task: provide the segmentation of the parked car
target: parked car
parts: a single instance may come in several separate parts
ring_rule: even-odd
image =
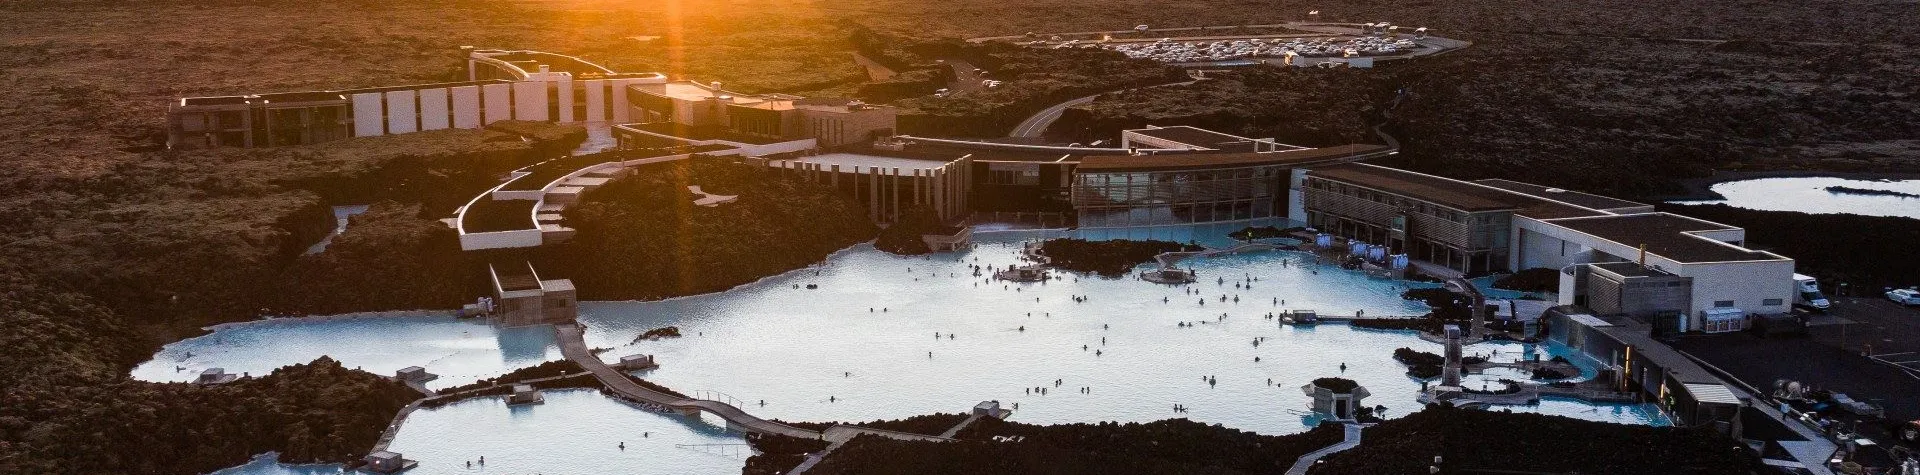
[[[1885,295],[1894,302],[1909,306],[1920,306],[1920,290],[1914,289],[1896,289],[1887,292]]]

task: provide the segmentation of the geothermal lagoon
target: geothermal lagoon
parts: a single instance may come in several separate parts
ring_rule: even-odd
[[[1329,265],[1313,265],[1309,253],[1274,251],[1189,260],[1201,282],[1182,287],[1056,272],[1056,280],[1026,284],[990,281],[991,272],[973,276],[973,267],[1017,265],[1021,242],[1069,235],[1060,231],[1012,231],[977,234],[974,250],[904,258],[862,244],[836,253],[820,264],[719,293],[649,302],[581,302],[579,316],[590,347],[612,348],[600,356],[609,362],[630,354],[653,354],[662,367],[637,374],[683,393],[714,391],[760,417],[797,421],[869,421],[964,410],[983,400],[1000,400],[1023,423],[1140,422],[1179,417],[1267,434],[1299,433],[1318,423],[1299,387],[1316,377],[1339,376],[1355,380],[1373,392],[1364,404],[1385,406],[1389,418],[1417,411],[1420,386],[1390,354],[1400,346],[1439,354],[1442,348],[1409,332],[1356,329],[1336,322],[1297,328],[1265,315],[1291,309],[1314,309],[1322,315],[1411,316],[1426,313],[1426,305],[1398,297],[1405,288],[1435,285],[1378,279]],[[486,454],[491,465],[475,472],[737,473],[744,460],[740,436],[697,418],[656,414],[586,390],[550,391],[544,405],[508,408],[500,398],[480,398],[412,414],[391,448],[421,462],[422,473],[465,473],[464,461]],[[209,335],[170,344],[133,374],[149,381],[187,381],[209,366],[256,374],[325,355],[382,375],[415,364],[441,376],[429,388],[456,386],[560,357],[550,327],[498,328],[479,321],[422,313],[265,320],[221,326]],[[1652,405],[1603,405],[1549,398],[1537,405],[1496,408],[1633,424],[1668,424]],[[1596,364],[1557,344],[1481,343],[1466,349],[1499,361],[1566,355],[1591,378]],[[1191,240],[1222,247],[1227,228],[1198,227],[1072,233],[1073,237]],[[279,465],[266,458],[222,473],[336,473],[339,467]],[[681,338],[634,341],[645,330],[678,326]],[[1518,375],[1495,373],[1467,377],[1468,387],[1506,377]]]

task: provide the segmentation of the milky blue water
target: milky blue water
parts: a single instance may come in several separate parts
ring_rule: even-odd
[[[819,265],[715,294],[649,302],[581,302],[588,346],[613,348],[603,358],[652,353],[662,366],[641,376],[683,392],[712,391],[725,394],[758,416],[803,421],[862,421],[966,410],[982,399],[1016,408],[1013,420],[1040,424],[1103,421],[1148,421],[1178,417],[1270,434],[1298,433],[1317,423],[1299,386],[1317,377],[1340,376],[1356,380],[1374,394],[1363,403],[1386,406],[1389,418],[1416,411],[1419,386],[1390,355],[1399,346],[1440,354],[1441,347],[1406,332],[1364,330],[1333,323],[1295,328],[1266,317],[1269,312],[1308,308],[1326,315],[1420,315],[1428,308],[1398,296],[1407,286],[1433,286],[1384,280],[1313,263],[1310,254],[1274,251],[1191,260],[1202,282],[1185,287],[1067,274],[1046,283],[1014,284],[973,276],[973,266],[999,268],[1016,263],[1021,240],[1062,236],[1058,230],[976,234],[979,246],[966,252],[923,257],[892,256],[862,244],[838,253]],[[324,354],[384,374],[416,364],[444,376],[432,386],[444,388],[558,357],[549,327],[507,329],[445,317],[365,317],[268,321],[227,327],[210,335],[169,345],[134,374],[142,380],[184,381],[206,365],[257,373]],[[539,464],[547,473],[598,473],[599,453],[576,454],[575,421],[571,408],[678,425],[689,419],[638,412],[589,392],[579,400],[549,396],[548,404],[498,426],[527,436],[504,441],[488,430],[437,430],[435,423],[405,425],[393,448],[427,465],[463,461],[477,448]],[[1627,423],[1666,424],[1664,417],[1644,406],[1602,405],[1552,400],[1511,409]],[[1556,344],[1485,343],[1467,349],[1502,361],[1567,354],[1592,375],[1592,364]],[[1161,238],[1223,244],[1219,233],[1166,228],[1078,233],[1083,237]],[[484,399],[435,411],[451,421],[512,412]],[[668,325],[679,327],[684,338],[634,342],[637,334]],[[1468,386],[1480,381],[1521,375],[1499,373],[1467,377]],[[644,472],[652,461],[618,470]],[[638,433],[614,428],[605,437]]]
[[[661,475],[738,473],[750,451],[741,435],[694,418],[656,414],[599,394],[596,390],[577,389],[546,391],[544,404],[507,406],[501,397],[471,399],[435,409],[420,409],[411,415],[389,449],[420,463],[410,474],[610,474]],[[340,465],[282,465],[267,456],[220,472],[216,475],[303,475],[343,473]],[[466,465],[485,456],[486,464]]]
[[[402,368],[419,365],[440,377],[426,385],[435,389],[463,385],[519,368],[562,358],[549,327],[498,328],[480,320],[455,318],[449,315],[428,316],[424,313],[397,313],[390,315],[352,315],[290,319],[273,319],[226,325],[210,334],[165,345],[151,360],[136,367],[131,376],[144,381],[192,382],[203,369],[219,367],[236,374],[262,375],[289,364],[305,363],[321,356],[330,356],[350,367],[390,376]]]
[[[1894,191],[1920,195],[1920,180],[1859,180],[1830,177],[1786,177],[1782,178],[1763,178],[1724,182],[1711,185],[1711,190],[1724,196],[1725,200],[1675,201],[1681,204],[1721,204],[1750,209],[1776,211],[1792,211],[1821,214],[1843,213],[1870,216],[1890,216],[1920,219],[1920,198],[1842,193],[1833,193],[1825,190],[1829,186],[1844,186],[1852,188]]]

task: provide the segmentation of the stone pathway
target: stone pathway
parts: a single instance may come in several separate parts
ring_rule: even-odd
[[[1333,453],[1340,452],[1358,446],[1361,442],[1363,425],[1350,423],[1344,425],[1345,437],[1343,441],[1301,456],[1291,468],[1287,471],[1287,475],[1305,475],[1312,466],[1322,458]]]

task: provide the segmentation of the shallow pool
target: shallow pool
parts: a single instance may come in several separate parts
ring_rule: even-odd
[[[1711,185],[1711,190],[1724,196],[1725,200],[1675,201],[1680,204],[1721,204],[1750,209],[1776,211],[1793,211],[1811,213],[1841,213],[1871,216],[1890,216],[1920,219],[1920,198],[1828,192],[1825,188],[1831,186],[1920,194],[1920,180],[1861,180],[1830,177],[1783,177],[1730,181]]]

